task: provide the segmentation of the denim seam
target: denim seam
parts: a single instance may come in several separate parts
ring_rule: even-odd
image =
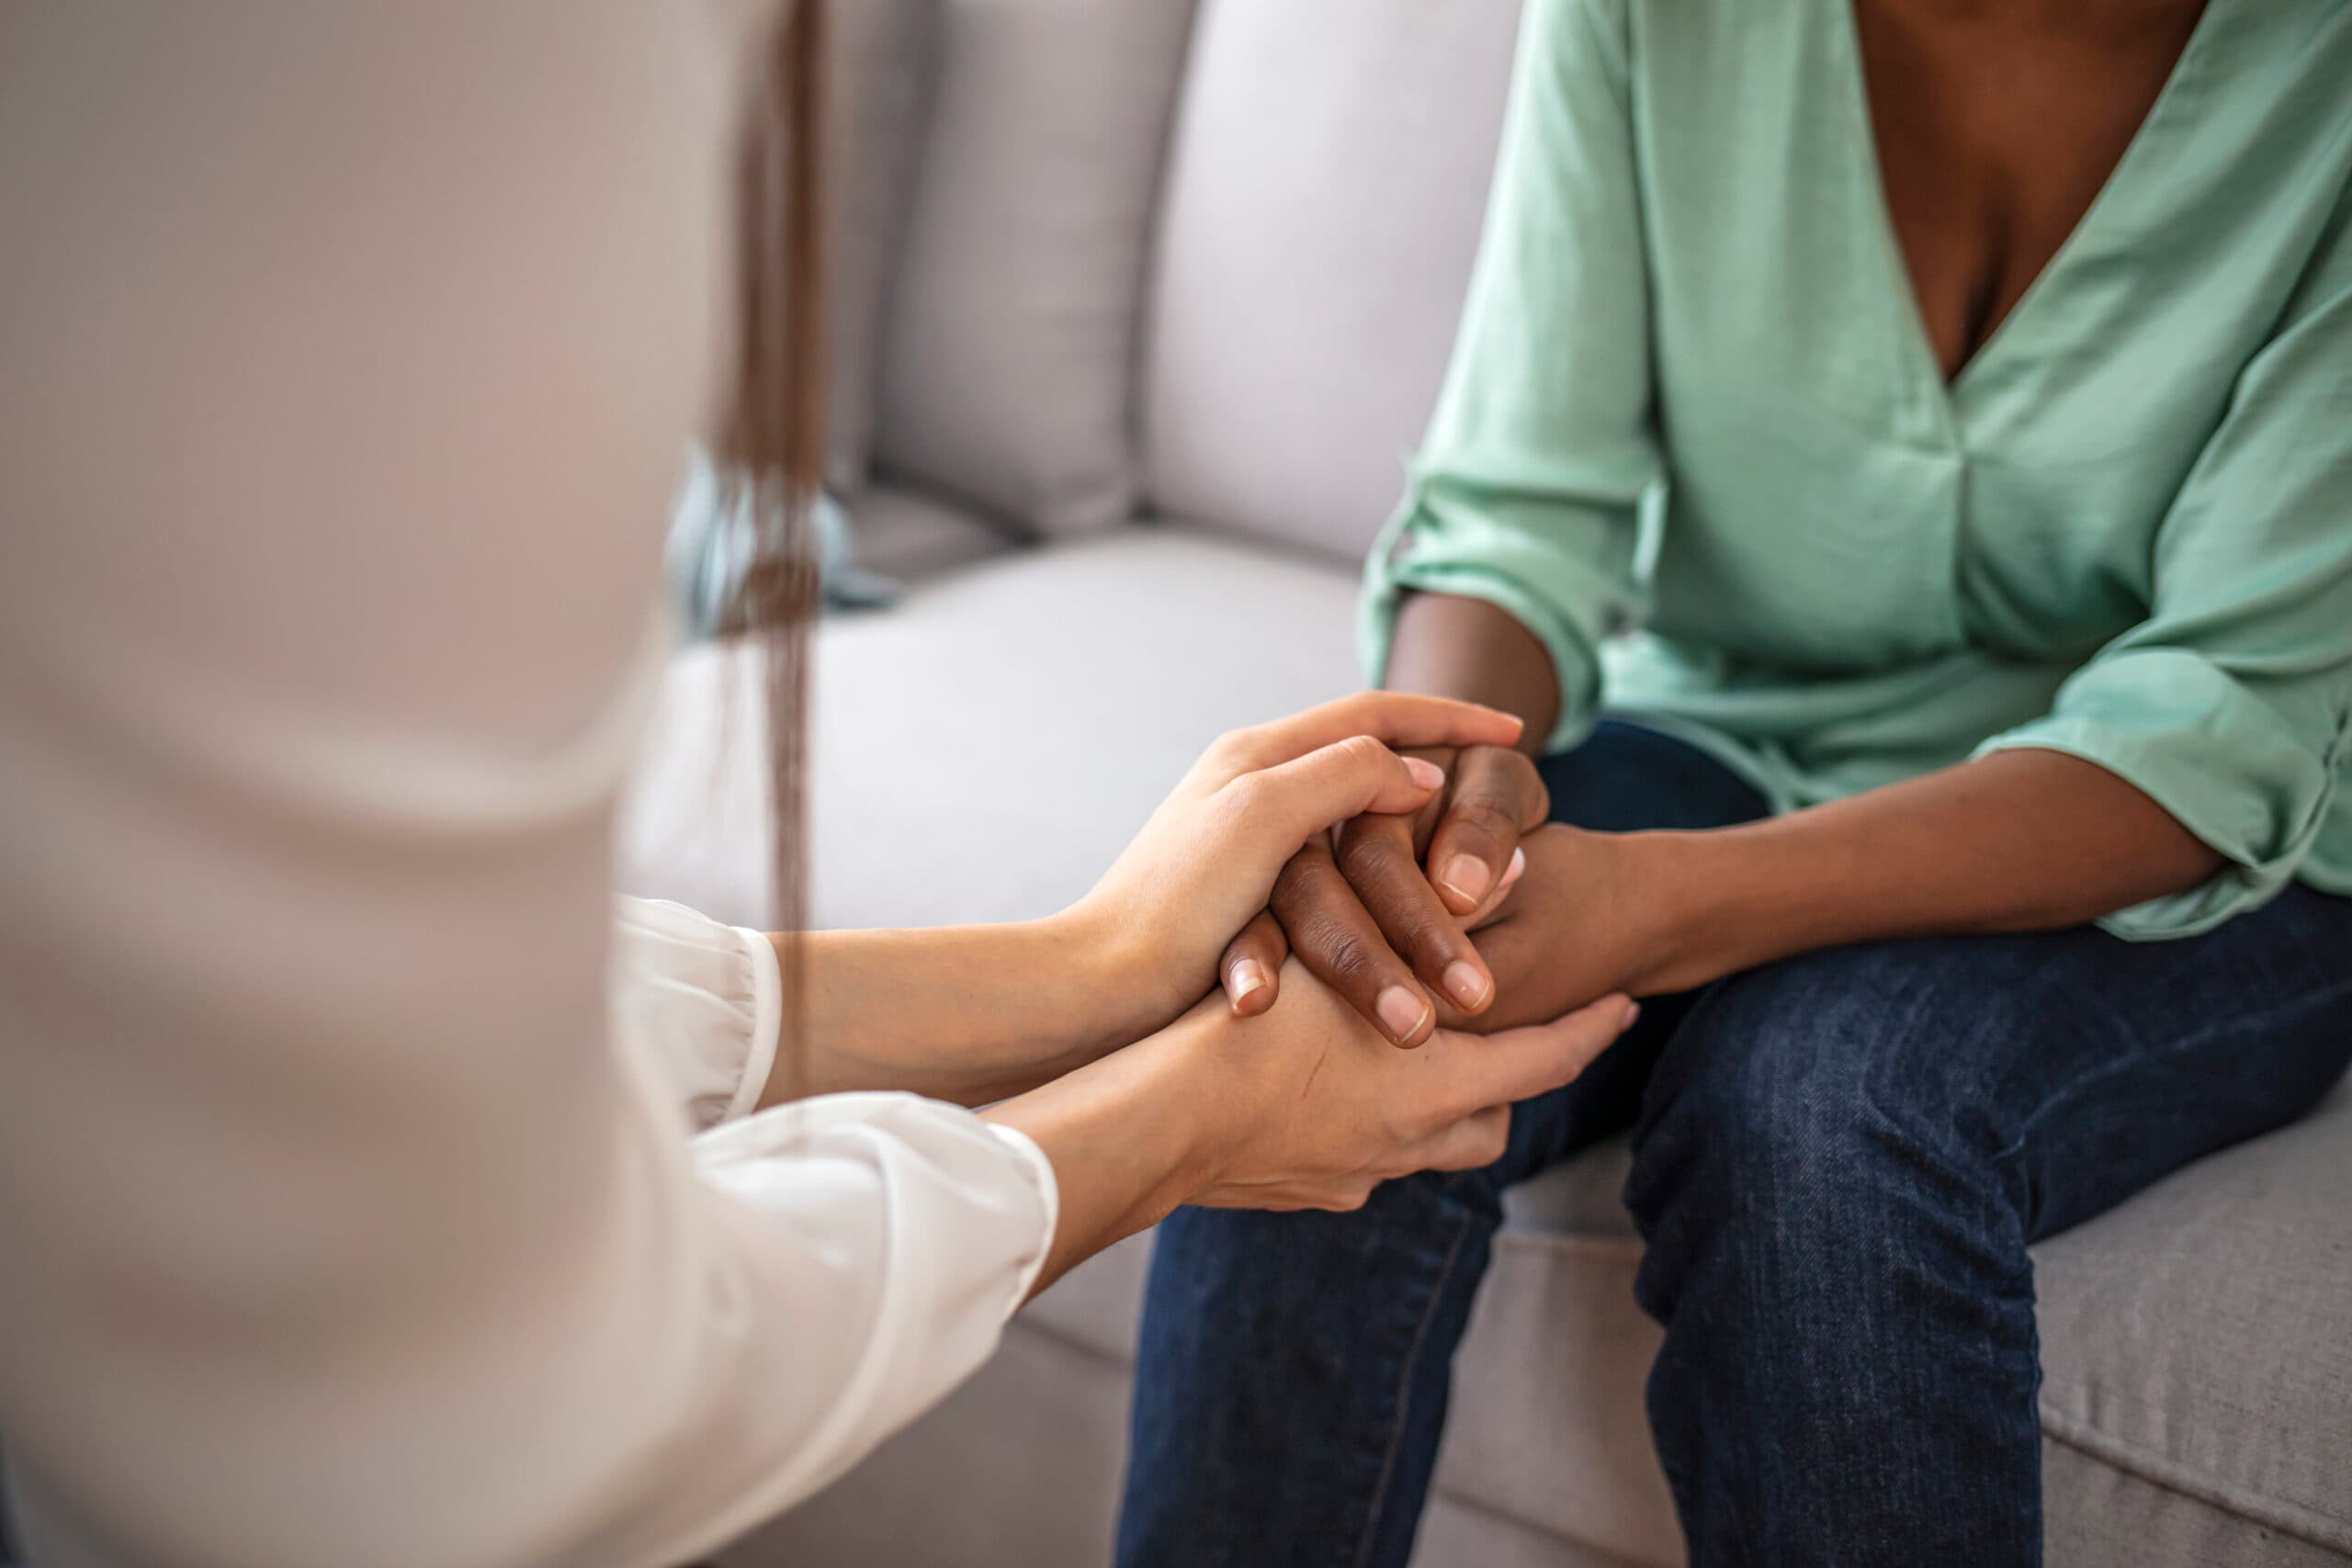
[[[2018,1136],[1995,1157],[2007,1160],[2021,1153],[2041,1122],[2065,1101],[2096,1081],[2158,1061],[2177,1057],[2237,1032],[2256,1030],[2288,1015],[2313,1006],[2324,1006],[2352,995],[2352,979],[2302,993],[2261,1012],[2229,1018],[2121,1061],[2109,1061],[2081,1074],[2047,1096],[2020,1127]]]
[[[1377,1524],[1394,1473],[1409,1410],[1414,1366],[1451,1278],[1471,1223],[1466,1216],[1458,1223],[1444,1258],[1433,1279],[1427,1303],[1408,1344],[1397,1387],[1395,1412],[1378,1477],[1368,1502],[1357,1548],[1351,1558],[1353,1568],[1363,1568],[1369,1560]]]

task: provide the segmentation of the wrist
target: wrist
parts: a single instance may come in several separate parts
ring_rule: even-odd
[[[1153,1104],[1168,1118],[1172,1134],[1177,1205],[1223,1182],[1250,1134],[1250,1089],[1255,1080],[1233,1058],[1238,1035],[1249,1023],[1232,1014],[1221,996],[1212,996],[1125,1054],[1146,1058],[1153,1079]]]
[[[1170,995],[1170,972],[1164,943],[1148,940],[1149,922],[1092,894],[1062,911],[1035,923],[1035,952],[1059,966],[1069,981],[1062,989],[1062,1010],[1056,1024],[1070,1046],[1098,1055],[1137,1042],[1164,1028],[1200,994]]]
[[[1521,716],[1526,726],[1518,745],[1531,755],[1540,755],[1559,715],[1563,695],[1549,649],[1510,613],[1487,601],[1438,592],[1408,592],[1397,604],[1384,684],[1391,689],[1426,693],[1476,702]]]
[[[1605,883],[1621,889],[1624,903],[1619,918],[1634,961],[1627,989],[1637,996],[1687,991],[1759,961],[1746,953],[1757,923],[1740,868],[1719,830],[1651,830],[1611,836],[1623,861]]]
[[[1216,1184],[1228,1162],[1236,1134],[1218,1089],[1213,1034],[1217,1023],[1204,1006],[1161,1032],[980,1112],[983,1118],[1026,1133],[1048,1156],[1062,1186],[1062,1232],[1056,1247],[1060,1268],[1114,1239],[1148,1227]]]
[[[1117,1034],[1104,1021],[1121,983],[1103,945],[1083,926],[1059,919],[995,926],[898,931],[811,932],[800,938],[802,1028],[794,1092],[819,1093],[864,1089],[899,1089],[970,1105],[1005,1099],[1082,1066],[1149,1029]],[[786,1091],[779,1083],[763,1101],[772,1102]]]

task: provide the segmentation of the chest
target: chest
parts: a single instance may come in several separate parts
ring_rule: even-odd
[[[1656,627],[1784,668],[1881,667],[1973,644],[2021,659],[2075,659],[2147,615],[2153,546],[2165,513],[2302,273],[2352,161],[2335,87],[2343,62],[2312,58],[2285,11],[2257,0],[2212,0],[2183,48],[2149,49],[2133,94],[2103,96],[2083,128],[2033,148],[2034,108],[2066,96],[2046,79],[1977,91],[1947,66],[1933,90],[1970,101],[1939,112],[1902,76],[1871,75],[1860,11],[1844,0],[1817,0],[1800,15],[1725,2],[1704,39],[1663,28],[1637,34],[1633,112],[1643,192],[1656,410],[1668,492],[1656,558]]]
[[[2163,91],[2196,25],[2206,0],[2147,0],[2123,23],[2103,21],[2093,6],[2052,21],[2020,5],[1945,8],[1907,0],[1857,0],[1853,27],[1883,200],[1921,321],[1943,375],[1950,380],[2004,321],[2087,214]]]

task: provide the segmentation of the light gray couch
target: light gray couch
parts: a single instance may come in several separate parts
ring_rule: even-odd
[[[1351,689],[1355,561],[1388,506],[1437,383],[1476,237],[1518,0],[845,0],[854,134],[842,249],[859,308],[840,345],[849,436],[836,451],[865,563],[910,581],[904,604],[823,627],[816,694],[815,913],[826,924],[925,924],[1038,915],[1077,896],[1214,732]],[[2307,1123],[2186,1169],[2128,1205],[2039,1248],[2049,1558],[2064,1568],[2352,1562],[2352,1093],[2343,1089]],[[1521,1190],[1460,1362],[1456,1411],[1418,1561],[1429,1568],[1679,1563],[1681,1545],[1640,1407],[1656,1333],[1631,1300],[1638,1241],[1617,1198],[1625,1155],[1603,1147]],[[736,1549],[739,1568],[1078,1568],[1107,1559],[1145,1237],[1078,1271],[1026,1311],[980,1379],[827,1494]],[[748,763],[759,735],[734,651],[703,649],[679,660],[627,834],[628,882],[744,920],[761,919],[762,818]]]

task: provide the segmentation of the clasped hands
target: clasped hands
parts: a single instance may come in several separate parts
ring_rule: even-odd
[[[1223,737],[1205,751],[1091,892],[1061,914],[1013,926],[809,934],[801,949],[806,1001],[797,1092],[897,1089],[959,1101],[1035,1139],[1066,1176],[1061,1263],[1183,1202],[1261,1208],[1351,1208],[1395,1175],[1487,1165],[1503,1154],[1513,1104],[1569,1082],[1632,1021],[1625,979],[1645,942],[1616,923],[1609,890],[1635,885],[1612,868],[1611,838],[1541,827],[1547,803],[1532,764],[1510,750],[1521,723],[1498,711],[1434,697],[1374,691]]]
[[[1443,771],[1443,783],[1417,810],[1358,815],[1299,849],[1278,876],[1270,903],[1228,946],[1218,965],[1219,980],[1236,1012],[1252,1016],[1274,1004],[1285,957],[1293,955],[1399,1047],[1419,1047],[1440,1027],[1480,1033],[1548,1020],[1612,991],[1639,992],[1657,966],[1647,907],[1623,840],[1548,822],[1549,793],[1532,758],[1507,744],[1416,749],[1406,754]]]
[[[1281,1155],[1240,1161],[1187,1201],[1262,1207],[1350,1207],[1387,1175],[1484,1164],[1501,1155],[1511,1102],[1565,1083],[1633,1019],[1624,981],[1638,975],[1639,936],[1618,922],[1611,838],[1544,826],[1549,800],[1532,761],[1512,749],[1521,721],[1472,705],[1393,693],[1369,693],[1220,739],[1204,755],[1070,919],[1084,936],[1070,950],[1111,953],[1119,1016],[1094,1021],[1114,1038],[1134,1038],[1172,1018],[1177,1035],[1213,1043],[1225,1121],[1259,1129],[1250,1141]]]

